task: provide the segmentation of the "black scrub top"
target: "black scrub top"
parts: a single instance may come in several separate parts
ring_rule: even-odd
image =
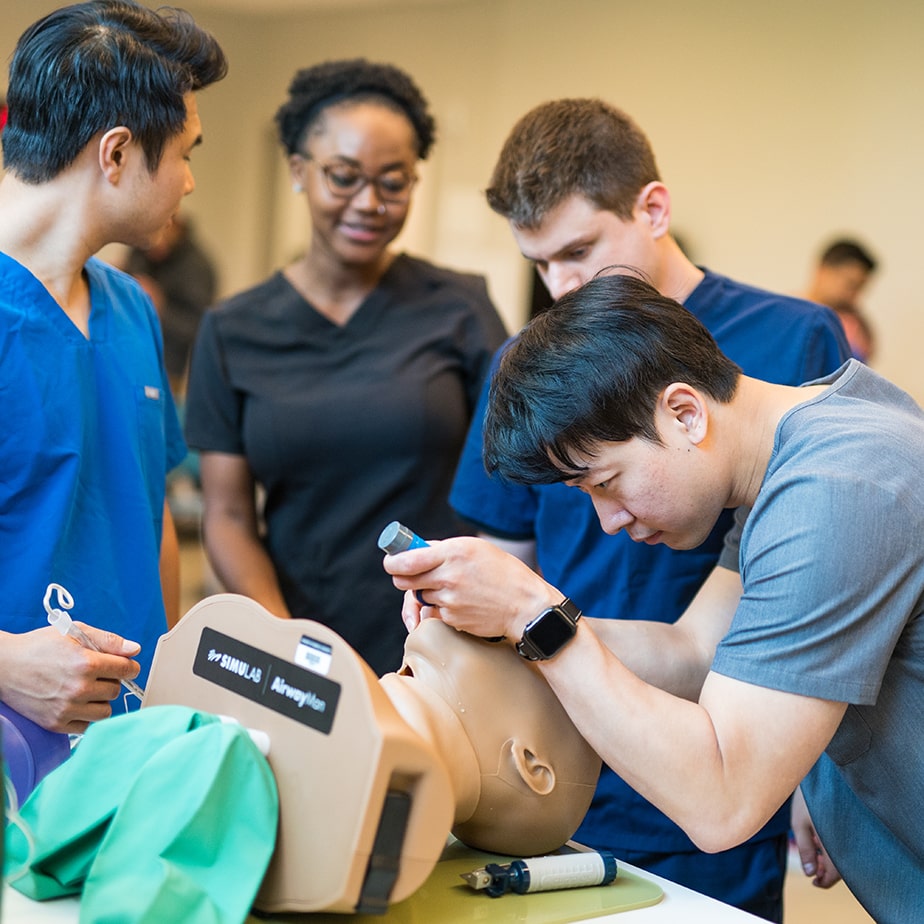
[[[454,516],[446,499],[480,388],[494,352],[507,336],[482,278],[446,270],[401,254],[349,321],[340,327],[319,313],[278,273],[263,283],[232,298],[206,314],[195,346],[187,395],[186,434],[191,448],[244,455],[265,493],[266,544],[292,615],[325,623],[339,633],[380,674],[400,667],[406,633],[400,618],[402,596],[384,570],[375,539],[389,521],[399,519],[425,538],[442,538],[472,531]]]

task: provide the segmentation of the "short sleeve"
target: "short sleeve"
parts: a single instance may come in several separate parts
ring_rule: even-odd
[[[713,670],[744,681],[809,696],[861,704],[874,703],[893,649],[915,604],[899,598],[913,592],[917,555],[903,527],[915,519],[898,496],[862,477],[832,477],[802,470],[777,481],[759,497],[741,534],[743,595],[729,631],[717,650]]]
[[[185,432],[187,441],[192,448],[202,451],[214,451],[240,455],[244,453],[242,430],[242,400],[230,381],[227,361],[219,333],[220,310],[212,310],[204,316],[196,341],[191,362],[186,401]]]

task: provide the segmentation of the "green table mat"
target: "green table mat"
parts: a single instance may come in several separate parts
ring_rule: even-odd
[[[282,913],[249,918],[248,922],[303,922],[307,924],[424,924],[521,924],[564,924],[657,904],[664,895],[658,884],[619,867],[617,877],[610,885],[525,894],[508,894],[496,899],[471,889],[460,876],[489,863],[507,863],[516,858],[475,851],[456,841],[446,847],[441,858],[423,886],[403,901],[392,905],[385,915],[352,915],[325,913],[305,914]]]

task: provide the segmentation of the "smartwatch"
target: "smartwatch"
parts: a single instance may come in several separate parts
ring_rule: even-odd
[[[517,653],[528,661],[547,660],[555,656],[576,634],[577,624],[582,615],[580,609],[567,597],[560,604],[545,609],[528,624],[524,630],[522,638],[516,645]]]

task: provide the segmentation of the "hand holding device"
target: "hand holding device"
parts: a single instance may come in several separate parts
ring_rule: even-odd
[[[102,651],[84,631],[77,626],[65,610],[73,607],[74,601],[69,592],[59,584],[52,583],[48,585],[44,599],[44,604],[49,623],[63,635],[71,637],[84,647],[97,652]],[[134,681],[122,678],[121,682],[127,691],[143,702],[144,690]],[[51,595],[53,591],[57,591],[60,604],[64,609],[51,607]]]

